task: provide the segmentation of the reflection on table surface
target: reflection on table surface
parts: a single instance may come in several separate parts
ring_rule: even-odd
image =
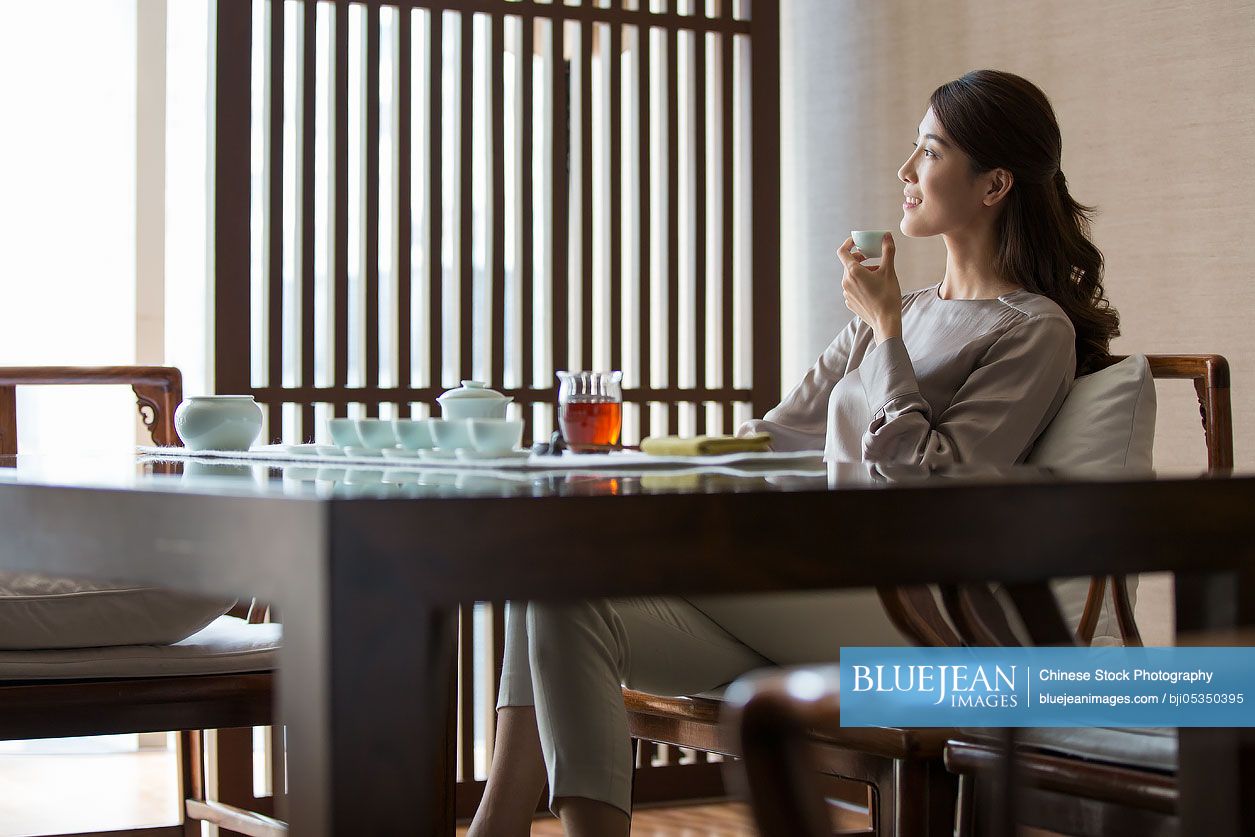
[[[422,466],[394,467],[381,461],[379,466],[290,463],[231,464],[199,459],[160,459],[117,453],[105,455],[24,455],[0,457],[0,485],[14,484],[317,499],[612,496],[677,493],[682,494],[817,491],[898,486],[952,484],[1227,479],[1197,470],[1143,470],[1059,471],[1032,466],[951,466],[940,470],[911,465],[811,462],[780,467],[672,467],[648,469],[563,470],[556,459],[553,468],[530,470],[496,470]]]

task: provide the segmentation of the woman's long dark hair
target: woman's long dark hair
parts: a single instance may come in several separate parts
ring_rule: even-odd
[[[998,247],[994,265],[1000,276],[1055,301],[1070,318],[1076,333],[1077,375],[1092,371],[1108,354],[1110,340],[1119,334],[1119,316],[1106,299],[1103,286],[1104,258],[1089,236],[1095,208],[1074,201],[1061,168],[1061,134],[1051,104],[1041,89],[1020,76],[996,70],[975,70],[936,89],[930,98],[930,107],[950,137],[971,158],[974,175],[1000,167],[1010,171],[1015,179],[997,223]]]

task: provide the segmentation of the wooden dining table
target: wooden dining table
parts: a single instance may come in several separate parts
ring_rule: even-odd
[[[1020,583],[1059,577],[1165,571],[1175,573],[1178,632],[1255,625],[1255,476],[1182,473],[1056,473],[1031,467],[945,470],[818,463],[781,469],[688,467],[683,469],[606,468],[520,472],[412,473],[159,461],[127,455],[0,457],[0,570],[139,582],[210,595],[254,596],[276,604],[284,625],[276,710],[287,728],[289,778],[286,815],[295,834],[453,834],[453,700],[457,607],[473,601],[558,600],[650,594],[741,593],[977,581]],[[1248,730],[1183,729],[1179,740],[1182,834],[1237,835],[1255,833],[1255,753]]]

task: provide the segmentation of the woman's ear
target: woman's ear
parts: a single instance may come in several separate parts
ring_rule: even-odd
[[[1002,200],[1010,190],[1014,182],[1014,176],[1009,170],[1002,168],[996,168],[987,173],[988,181],[986,192],[982,202],[988,206],[994,206]]]

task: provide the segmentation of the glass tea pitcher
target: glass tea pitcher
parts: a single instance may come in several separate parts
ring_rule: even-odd
[[[563,438],[569,449],[578,452],[593,452],[614,449],[619,445],[622,422],[622,372],[559,371],[558,422]]]

